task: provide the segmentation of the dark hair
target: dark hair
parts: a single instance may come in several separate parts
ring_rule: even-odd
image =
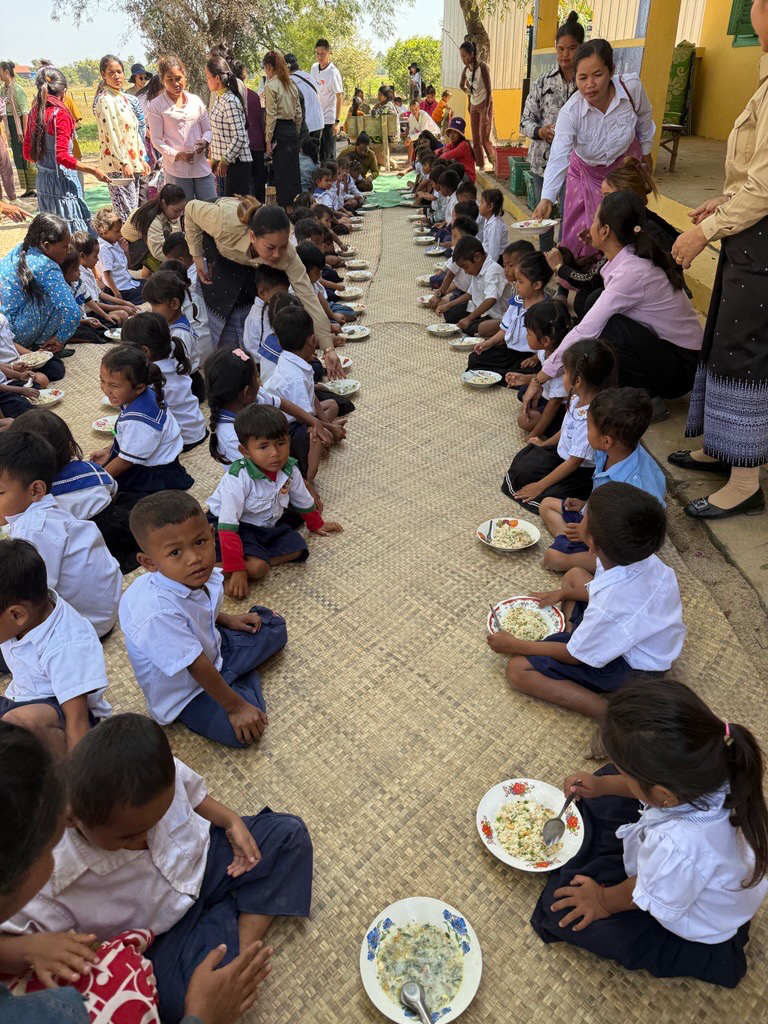
[[[177,268],[168,266],[170,261],[165,261],[160,270],[148,278],[142,289],[142,295],[143,301],[153,304],[169,304],[175,298],[179,303],[179,313],[181,314],[184,301],[187,297],[191,300],[189,280],[181,263]]]
[[[315,163],[317,163],[319,158],[319,144],[314,138],[308,137],[302,141],[300,148],[301,153],[309,157]]]
[[[245,104],[238,88],[238,80],[229,63],[223,56],[209,55],[206,65],[206,69],[212,77],[217,77],[221,79],[223,85],[232,93],[236,96],[247,118],[247,114]]]
[[[479,253],[485,257],[486,253],[482,244],[477,238],[470,235],[464,235],[459,241],[454,249],[453,258],[453,262],[466,261],[471,262]]]
[[[322,270],[325,265],[325,256],[319,247],[308,241],[302,241],[296,248],[296,252],[307,271],[314,268]]]
[[[500,189],[496,188],[484,189],[480,197],[491,206],[493,211],[493,215],[497,216],[501,214],[503,207],[503,195]]]
[[[479,231],[479,226],[476,220],[469,216],[460,214],[454,217],[452,224],[452,230],[458,230],[462,235],[476,237]]]
[[[44,66],[38,72],[35,79],[37,94],[34,107],[30,116],[34,118],[30,141],[31,160],[37,162],[44,153],[45,145],[44,141],[46,132],[45,113],[49,95],[59,99],[63,96],[67,89],[67,80],[61,71],[54,67]],[[67,115],[71,118],[71,113],[67,111]]]
[[[574,38],[578,44],[584,44],[585,32],[584,26],[580,23],[577,11],[571,11],[566,20],[557,30],[555,38],[556,42],[566,36]]]
[[[165,378],[157,366],[147,358],[140,348],[128,344],[116,346],[109,350],[103,357],[101,362],[107,371],[120,374],[135,388],[142,386],[154,389],[159,408],[165,408],[164,391]]]
[[[524,315],[524,326],[533,333],[537,339],[549,338],[553,343],[552,350],[556,349],[570,331],[573,322],[567,305],[563,302],[551,299],[543,299],[527,309]]]
[[[655,496],[628,483],[609,481],[593,491],[589,499],[587,514],[587,531],[600,551],[615,565],[627,566],[645,560],[660,549],[664,541],[666,532],[666,517],[664,508]]]
[[[70,233],[67,222],[56,214],[46,213],[39,213],[33,219],[27,231],[19,254],[17,271],[23,290],[28,297],[34,300],[38,304],[42,304],[45,293],[28,266],[26,254],[30,248],[37,248],[41,250],[43,245],[60,242]]]
[[[129,219],[131,225],[142,237],[146,241],[148,231],[152,223],[162,212],[162,203],[168,205],[178,203],[185,200],[185,193],[180,186],[168,183],[162,187],[155,198],[148,200],[136,209]]]
[[[245,81],[247,76],[247,69],[243,62],[237,59],[234,59],[229,61],[232,72],[236,78],[242,81]]]
[[[297,210],[305,210],[308,214],[314,201],[313,196],[309,191],[304,191],[296,195],[293,200],[294,210],[294,215],[288,218],[295,223]],[[315,211],[311,210],[311,215],[315,216]]]
[[[611,345],[602,339],[587,338],[582,339],[565,349],[563,356],[563,365],[568,371],[572,384],[578,379],[596,393],[616,384],[616,359],[614,350]]]
[[[268,264],[260,264],[255,268],[254,279],[254,285],[257,292],[263,288],[283,288],[287,290],[290,286],[290,282],[286,272]]]
[[[0,68],[10,74],[12,78],[15,78],[15,62],[9,61],[0,61]]]
[[[574,70],[577,70],[579,63],[583,60],[590,57],[595,56],[612,72],[614,68],[614,55],[612,46],[606,39],[594,38],[586,42],[581,43],[576,52],[573,59]]]
[[[170,327],[164,317],[157,313],[143,312],[130,317],[123,325],[121,331],[121,340],[126,344],[148,349],[152,363],[168,358],[172,355],[176,362],[177,374],[184,375],[191,375],[191,364],[180,339],[171,335]]]
[[[66,276],[69,271],[75,268],[80,268],[80,253],[74,246],[70,244],[67,254],[61,264],[59,264],[62,275]]]
[[[263,405],[254,402],[240,411],[235,418],[234,426],[237,437],[241,445],[245,445],[250,440],[258,438],[269,440],[280,440],[289,436],[289,425],[285,414],[279,409],[273,406]]]
[[[291,226],[289,218],[282,207],[273,204],[260,206],[252,212],[248,221],[249,230],[258,238],[268,234],[279,232],[289,232]]]
[[[725,806],[730,812],[730,823],[742,832],[755,857],[754,871],[741,882],[744,889],[758,884],[768,869],[768,815],[762,785],[764,767],[761,750],[752,732],[744,725],[723,721],[686,685],[671,679],[645,679],[627,683],[611,695],[600,726],[601,741],[607,755],[625,774],[638,782],[646,794],[656,785],[668,788],[680,803],[702,808],[707,805],[704,799],[726,786]]]
[[[205,517],[203,510],[196,498],[186,492],[179,490],[165,490],[148,495],[139,500],[130,512],[129,524],[131,532],[142,549],[149,533],[169,525],[178,525],[195,516]]]
[[[336,162],[337,167],[337,171],[349,170],[351,162],[349,157],[343,156],[339,156]]]
[[[179,278],[185,288],[186,296],[190,301],[194,320],[198,315],[198,310],[196,305],[192,299],[191,284],[187,268],[184,263],[179,259],[168,256],[161,265],[160,270],[156,273],[166,272],[174,275]]]
[[[598,430],[602,433],[612,438],[624,447],[634,450],[651,423],[653,408],[651,399],[647,391],[638,388],[622,387],[606,389],[598,393],[591,401],[588,412]]]
[[[27,487],[37,480],[42,481],[45,486],[46,492],[50,491],[56,470],[56,458],[54,450],[49,441],[38,433],[21,429],[17,430],[8,429],[0,435],[0,473],[5,473],[12,479]]]
[[[142,807],[174,785],[176,773],[174,759],[169,742],[161,726],[146,716],[133,713],[122,713],[103,720],[98,729],[90,730],[71,752],[66,768],[71,814],[88,827],[107,825],[111,820],[117,806]]]
[[[60,764],[55,763],[47,746],[29,729],[0,720],[0,804],[3,809],[3,827],[0,831],[0,893],[6,897],[16,890],[52,842],[65,807],[65,796]],[[43,561],[32,546],[21,540],[1,541],[3,565],[7,565],[6,545],[31,547],[38,561]]]
[[[97,238],[85,231],[80,231],[72,234],[71,239],[72,244],[77,251],[79,255],[89,255],[99,249],[99,243]]]
[[[526,254],[532,253],[537,251],[532,243],[529,240],[521,239],[512,242],[507,245],[503,251],[502,256],[509,256],[521,253]]]
[[[456,203],[454,207],[454,223],[456,216],[465,216],[475,221],[478,221],[479,211],[478,205],[475,200],[463,200]]]
[[[338,163],[334,160],[327,160],[325,163],[325,167],[330,171],[333,177],[335,177],[337,173],[338,169]]]
[[[316,48],[320,47],[328,50],[330,49],[330,45],[327,39],[321,37],[316,40],[315,47]]]
[[[358,134],[355,144],[356,146],[361,144],[366,145],[370,145],[371,141],[370,135],[363,131]]]
[[[545,254],[541,251],[527,252],[518,262],[516,270],[534,284],[541,284],[543,289],[548,284],[552,277],[553,273],[552,269],[547,262]]]
[[[205,361],[204,372],[210,416],[210,426],[209,449],[211,456],[217,461],[225,465],[229,462],[218,449],[217,431],[221,412],[227,405],[234,403],[246,388],[258,384],[258,372],[256,364],[251,355],[241,348],[237,355],[232,348],[220,348],[211,354]]]
[[[262,63],[264,68],[271,67],[275,76],[285,89],[289,89],[291,82],[291,71],[280,52],[273,50],[265,54]]]
[[[476,201],[477,191],[476,185],[467,178],[462,178],[459,183],[456,190],[459,193],[469,195]]]
[[[433,163],[433,167],[428,176],[429,180],[436,185],[439,183],[440,178],[445,171],[445,167],[438,159]]]
[[[464,51],[472,55],[472,56],[476,56],[476,47],[475,43],[469,40],[465,40],[465,41],[461,43],[459,49]]]
[[[99,65],[99,74],[103,77],[109,64],[112,62],[117,62],[124,71],[124,66],[120,58],[112,54],[106,54],[101,59]]]
[[[164,256],[171,258],[174,253],[182,254],[189,257],[190,252],[187,240],[185,234],[181,230],[176,232],[171,232],[164,241],[162,251]]]
[[[311,239],[313,236],[324,235],[324,228],[313,216],[301,220],[295,225],[294,234],[297,243],[301,243]]]
[[[461,179],[457,173],[451,170],[444,170],[438,179],[438,184],[446,188],[453,193],[457,188]]]
[[[309,337],[314,333],[313,321],[309,313],[300,305],[290,305],[278,312],[272,322],[276,336],[283,350],[290,352],[297,352],[305,346]]]
[[[638,256],[651,262],[665,273],[669,281],[675,289],[681,290],[684,284],[682,272],[673,262],[669,254],[662,249],[646,229],[647,215],[644,201],[634,192],[628,191],[620,191],[604,196],[597,212],[599,222],[610,229],[622,246],[633,245]]]
[[[178,55],[172,53],[164,55],[158,59],[157,71],[157,75],[161,83],[169,71],[178,67],[186,78],[186,66]]]
[[[313,183],[317,186],[319,186],[321,180],[325,177],[329,177],[333,178],[333,173],[329,167],[324,165],[316,168],[312,175]]]
[[[289,218],[294,226],[295,227],[302,220],[307,218],[312,219],[314,215],[313,211],[308,208],[302,207],[296,207],[290,215],[289,213]]]
[[[33,408],[27,410],[12,421],[8,431],[29,431],[43,437],[52,447],[55,459],[54,476],[74,459],[82,459],[84,453],[75,440],[69,426],[64,419],[49,409],[41,408]]]
[[[45,562],[35,546],[23,539],[0,539],[0,557],[3,570],[0,580],[0,613],[4,612],[14,603],[25,602],[38,607],[46,601],[48,590],[47,572]]]

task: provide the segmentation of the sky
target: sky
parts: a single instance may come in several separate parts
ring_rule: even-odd
[[[32,59],[46,58],[60,64],[67,64],[82,58],[99,58],[106,52],[113,51],[122,56],[133,55],[138,62],[145,59],[144,45],[138,32],[129,27],[124,14],[105,10],[88,18],[87,23],[76,26],[66,17],[59,21],[53,21],[47,12],[51,9],[47,4],[23,4],[15,0],[0,0],[0,24],[4,25],[1,59],[12,59],[18,64],[29,64]],[[375,51],[384,50],[397,39],[417,35],[439,35],[439,20],[442,10],[439,0],[418,0],[415,6],[400,7],[396,16],[396,28],[390,37],[377,36],[364,18],[360,33],[370,41]]]

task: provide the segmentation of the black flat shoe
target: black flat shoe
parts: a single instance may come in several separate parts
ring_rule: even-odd
[[[710,462],[699,461],[692,458],[690,450],[679,450],[668,455],[668,462],[674,465],[689,470],[725,474],[730,474],[730,467],[726,464],[720,461]]]
[[[76,353],[74,348],[63,348],[58,354],[58,358],[67,358],[72,356]]]
[[[739,514],[756,515],[763,513],[766,506],[765,497],[761,489],[731,509],[722,509],[712,504],[705,498],[698,499],[688,504],[684,510],[687,515],[693,518],[710,520],[725,519]]]

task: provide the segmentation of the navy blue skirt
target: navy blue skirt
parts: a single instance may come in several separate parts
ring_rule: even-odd
[[[149,466],[133,465],[118,478],[119,487],[120,491],[143,495],[155,493],[166,490],[187,490],[194,484],[194,480],[181,464],[177,456],[172,462],[164,465]],[[119,448],[115,442],[112,450],[111,457],[119,456]]]
[[[596,693],[610,692],[619,688],[633,671],[623,657],[615,658],[600,669],[582,663],[574,665],[560,662],[548,656],[526,656],[529,663],[538,671],[547,677],[573,681]],[[571,632],[559,632],[546,637],[543,642],[558,642],[567,643],[580,624],[587,605],[583,602],[576,602],[570,620],[573,627]]]
[[[626,911],[592,923],[581,931],[574,931],[572,927],[560,928],[559,921],[568,911],[552,912],[555,890],[571,884],[575,875],[582,874],[605,886],[617,885],[627,879],[623,858],[623,843],[615,835],[619,826],[638,820],[640,808],[638,801],[617,797],[583,799],[579,804],[585,827],[584,842],[578,854],[558,871],[551,874],[532,914],[531,925],[544,943],[567,942],[603,958],[614,960],[629,970],[648,970],[655,978],[688,977],[730,988],[734,988],[745,974],[747,968],[745,948],[749,938],[749,923],[744,924],[732,939],[718,944],[707,944],[684,939],[669,931],[648,912],[637,909]],[[616,774],[615,767],[609,764],[595,774]]]
[[[502,492],[515,501],[514,492],[528,484],[542,479],[565,461],[557,454],[556,446],[544,447],[528,444],[517,452],[503,479],[501,487]],[[571,474],[542,491],[533,502],[519,502],[522,506],[531,511],[538,512],[538,504],[545,496],[561,498],[572,497],[587,500],[592,492],[593,468],[585,468],[579,465]]]
[[[553,549],[565,554],[573,554],[587,552],[589,549],[587,545],[580,541],[570,541],[567,536],[563,535],[558,535],[550,546]],[[566,524],[577,524],[582,522],[584,513],[572,510],[566,510],[564,506],[566,499],[562,499],[560,512]]]
[[[308,547],[303,537],[289,525],[279,521],[273,527],[261,527],[246,523],[241,523],[238,531],[242,542],[244,555],[261,559],[269,563],[274,558],[298,552],[297,562],[305,561],[309,555]],[[216,529],[215,538],[217,561],[221,561],[221,552],[218,533],[218,519],[209,512],[207,516],[208,520]]]

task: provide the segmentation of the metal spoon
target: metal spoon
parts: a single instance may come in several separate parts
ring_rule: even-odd
[[[565,830],[565,825],[562,816],[575,798],[576,794],[571,794],[566,800],[561,810],[557,816],[546,821],[543,827],[542,832],[543,842],[545,846],[550,846],[559,841]],[[575,784],[580,785],[580,779]]]
[[[488,604],[492,615],[492,620],[496,628],[497,632],[501,632],[502,630],[498,614],[495,608],[492,604]]]
[[[408,982],[401,987],[400,996],[402,1004],[417,1014],[422,1024],[432,1024],[432,1019],[426,1004],[423,987],[415,982]]]

